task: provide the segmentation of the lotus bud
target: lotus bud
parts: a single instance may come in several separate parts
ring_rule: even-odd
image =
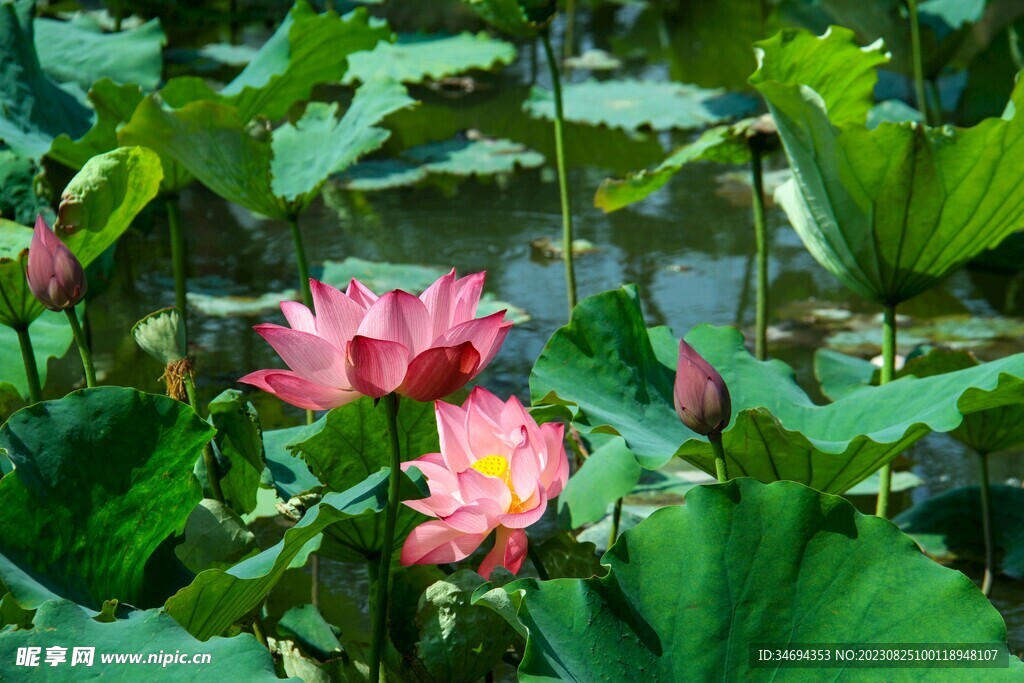
[[[81,301],[87,291],[87,282],[83,268],[76,257],[50,228],[40,214],[36,220],[34,232],[30,246],[26,273],[29,286],[35,297],[49,309],[56,311],[72,308]]]
[[[674,388],[674,403],[676,411],[683,423],[690,429],[698,434],[716,436],[728,425],[731,415],[731,401],[728,389],[722,377],[694,348],[681,339],[679,350],[678,365]]]

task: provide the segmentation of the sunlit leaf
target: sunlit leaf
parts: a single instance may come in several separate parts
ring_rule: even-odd
[[[89,131],[79,138],[74,140],[67,134],[58,135],[54,140],[48,152],[48,156],[73,169],[78,169],[85,165],[91,157],[110,151],[118,147],[117,128],[130,119],[137,106],[144,96],[142,89],[137,85],[131,84],[119,85],[107,77],[92,85],[87,96],[89,101],[96,113],[95,121]]]
[[[429,36],[413,35],[401,36],[397,43],[381,42],[372,50],[354,53],[349,59],[349,67],[343,81],[348,84],[359,82],[367,83],[377,80],[391,80],[407,83],[419,83],[431,79],[436,80],[473,70],[489,70],[501,65],[509,65],[516,57],[515,47],[510,43],[492,38],[482,32],[477,34],[465,33],[454,36]]]

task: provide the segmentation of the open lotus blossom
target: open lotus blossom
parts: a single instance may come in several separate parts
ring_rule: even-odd
[[[551,423],[538,426],[515,396],[504,402],[486,390],[477,386],[462,407],[438,402],[435,407],[442,453],[432,453],[403,464],[403,471],[415,466],[427,478],[430,494],[427,498],[403,502],[409,507],[438,519],[426,522],[414,528],[403,545],[401,560],[404,565],[457,562],[472,553],[492,531],[497,530],[495,544],[477,571],[486,578],[499,565],[515,573],[520,569],[527,551],[527,537],[523,529],[541,518],[549,500],[563,491],[568,475],[568,461],[563,445],[563,425]]]
[[[266,339],[291,370],[259,370],[239,379],[301,408],[320,410],[343,405],[363,395],[378,398],[393,392],[420,401],[434,401],[462,387],[488,365],[501,346],[512,323],[504,321],[504,310],[482,318],[475,318],[485,276],[483,272],[456,279],[454,270],[438,279],[418,297],[401,290],[393,290],[379,297],[354,278],[345,292],[315,280],[310,279],[315,315],[301,303],[285,300],[280,305],[290,328],[266,322],[253,328]]]
[[[29,287],[36,298],[50,310],[58,311],[75,307],[84,297],[87,290],[87,280],[81,264],[72,252],[50,228],[40,214],[36,220],[33,236],[30,245],[26,274]]]

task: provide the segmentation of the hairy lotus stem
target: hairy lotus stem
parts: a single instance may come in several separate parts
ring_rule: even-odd
[[[26,374],[30,400],[33,404],[41,401],[42,392],[40,379],[30,336],[28,326],[24,325],[15,328],[18,338]]]
[[[623,505],[623,498],[619,497],[616,501],[614,506],[610,532],[607,547],[610,548],[615,542],[619,534],[619,530]]]
[[[308,264],[298,223],[297,217],[293,217],[289,219],[289,224],[292,236],[300,281],[300,289],[302,293],[303,303],[313,312],[313,303],[309,278]]]
[[[721,437],[721,432],[713,432],[707,436],[713,448],[715,459],[716,476],[718,483],[726,483],[729,479],[727,469],[724,449]]]
[[[536,569],[539,580],[549,580],[550,576],[544,564],[536,550],[536,543],[529,543],[527,547],[527,553],[530,560]]]
[[[753,208],[757,256],[757,266],[755,355],[758,360],[767,360],[768,272],[768,249],[763,188],[762,154],[759,142],[751,139],[750,145],[751,155],[751,169],[753,196]]]
[[[215,500],[221,503],[225,503],[220,481],[220,475],[211,445],[208,443],[204,446],[203,459],[209,486]],[[178,364],[184,362],[187,370],[180,375],[180,380],[183,385],[188,399],[188,403],[196,414],[201,416],[195,389],[192,369],[186,358],[178,362]],[[168,379],[168,388],[170,392],[171,381]],[[168,371],[171,366],[176,364],[168,364]],[[183,366],[178,365],[179,369]]]
[[[65,310],[77,346],[78,346],[83,366],[87,387],[91,388],[96,386],[96,377],[88,342],[79,323],[74,307],[70,307]]]
[[[884,311],[883,324],[883,362],[881,373],[880,384],[884,385],[893,380],[895,373],[896,339],[896,304],[887,304]],[[879,489],[876,507],[876,515],[883,518],[887,517],[892,475],[892,465],[890,461],[881,468],[880,473]]]
[[[181,314],[187,344],[187,294],[186,271],[186,250],[184,236],[181,224],[180,212],[177,195],[169,195],[165,200],[170,238],[172,261],[172,267],[175,283],[175,306]]]
[[[990,484],[988,465],[988,454],[983,451],[978,451],[979,463],[979,477],[980,499],[982,516],[985,551],[985,568],[981,590],[985,596],[990,596],[994,579],[995,565],[995,551],[993,539],[992,508]]]
[[[917,107],[924,116],[927,123],[934,124],[934,120],[929,109],[924,80],[917,0],[907,0],[911,37],[911,43],[915,89]]]
[[[389,610],[389,590],[391,561],[399,499],[399,488],[401,473],[401,455],[397,420],[399,405],[399,396],[391,392],[382,399],[386,408],[391,456],[388,492],[388,499],[380,561],[375,581],[376,585],[376,603],[373,610],[374,616],[372,625],[369,681],[375,683],[379,682],[384,639],[386,635]]]
[[[564,146],[564,120],[561,81],[558,64],[551,44],[549,30],[543,30],[541,36],[552,81],[555,115],[554,120],[556,156],[563,226],[563,261],[565,266],[567,299],[570,317],[577,300],[577,296],[572,245],[573,241],[573,231]]]

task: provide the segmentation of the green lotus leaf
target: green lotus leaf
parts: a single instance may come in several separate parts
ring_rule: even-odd
[[[210,568],[226,569],[248,556],[257,552],[255,537],[236,512],[226,505],[212,499],[204,499],[191,511],[184,528],[184,541],[174,548],[175,555],[191,572],[198,573]]]
[[[108,598],[140,605],[146,561],[167,537],[182,530],[191,510],[203,498],[191,468],[214,431],[187,406],[169,398],[118,387],[102,387],[74,392],[59,400],[42,402],[18,411],[0,430],[0,444],[16,468],[0,481],[0,554],[0,579],[23,607],[35,609],[55,594],[97,611]]]
[[[765,485],[747,478],[720,485],[697,487],[687,495],[686,505],[663,508],[623,535],[601,560],[610,570],[604,578],[539,581],[527,578],[488,592],[478,591],[477,601],[500,608],[500,613],[529,635],[519,671],[519,681],[700,680],[725,676],[739,680],[877,680],[879,674],[842,661],[830,668],[754,668],[749,648],[756,644],[976,642],[1001,651],[1010,667],[985,669],[985,680],[1015,680],[1024,668],[1018,658],[1007,655],[1006,628],[1000,615],[970,580],[961,573],[941,567],[922,555],[913,542],[884,519],[860,514],[849,502],[788,481]],[[918,681],[923,673],[912,669],[887,669],[887,681]],[[930,668],[929,680],[964,680],[962,670]],[[892,618],[910,611],[912,618]]]
[[[344,117],[335,119],[337,104],[311,103],[297,125],[286,124],[271,134],[258,125],[251,127],[234,107],[209,101],[192,102],[177,110],[164,109],[154,95],[144,99],[129,122],[120,131],[121,142],[144,145],[179,164],[215,193],[256,213],[281,220],[295,217],[307,207],[329,175],[348,167],[360,156],[379,147],[389,133],[376,125],[392,111],[411,104],[402,85],[379,82],[361,86]]]
[[[508,65],[514,61],[517,52],[511,43],[495,39],[482,32],[475,35],[467,32],[454,36],[423,36],[419,35],[401,36],[397,43],[381,42],[372,50],[354,53],[349,58],[349,67],[343,80],[347,84],[385,80],[414,84],[435,80],[472,70],[490,70],[499,65]]]
[[[774,118],[795,177],[777,190],[776,197],[814,258],[851,290],[879,304],[897,304],[925,291],[974,256],[998,244],[1024,222],[1024,173],[1015,161],[1024,151],[1024,115],[985,120],[972,128],[930,128],[913,122],[881,123],[872,130],[866,126],[876,78],[875,69],[887,59],[878,45],[860,48],[847,28],[833,27],[820,38],[802,30],[787,29],[759,45],[760,66],[750,81],[763,95]],[[1024,84],[1017,83],[1009,110],[1024,103]]]
[[[277,631],[285,636],[290,637],[321,659],[326,660],[340,655],[344,649],[329,624],[314,605],[306,604],[288,609],[281,617],[277,624]]]
[[[856,392],[825,406],[818,405],[795,383],[793,369],[779,361],[758,362],[745,350],[743,337],[736,329],[703,325],[693,328],[685,339],[724,376],[732,397],[733,420],[722,436],[730,473],[767,482],[784,479],[801,482],[822,491],[840,493],[860,482],[930,431],[948,432],[958,428],[966,415],[1018,403],[1024,386],[1024,353],[973,368],[922,379],[907,377],[886,385]],[[641,465],[653,470],[677,454],[706,472],[714,473],[712,448],[706,440],[685,428],[674,411],[672,392],[679,343],[666,327],[646,329],[635,289],[625,288],[592,296],[575,307],[570,324],[556,331],[536,362],[530,378],[531,394],[539,415],[571,417],[580,431],[620,434]]]
[[[548,28],[554,18],[557,8],[556,0],[464,0],[472,9],[486,21],[499,30],[516,36],[531,36]]]
[[[91,129],[80,138],[74,141],[68,134],[57,135],[46,155],[71,168],[79,169],[94,156],[110,151],[118,147],[117,128],[129,120],[144,95],[139,85],[129,84],[120,85],[107,77],[94,83],[88,92],[87,97],[97,115]]]
[[[90,159],[72,179],[63,192],[54,230],[85,268],[112,245],[128,228],[135,217],[157,193],[163,176],[159,158],[151,150],[140,147],[122,147]]]
[[[979,531],[983,526],[979,486],[966,486],[944,492],[912,507],[892,520],[905,533],[914,538],[926,553],[942,562],[959,559],[984,562],[985,552],[983,539]],[[999,569],[1005,574],[1016,579],[1024,578],[1024,490],[1018,486],[990,484],[993,526],[993,544],[1001,559]]]
[[[388,664],[396,679],[416,683],[433,683],[443,681],[454,683],[475,683],[496,666],[515,636],[515,631],[502,617],[493,611],[471,603],[471,596],[486,581],[471,570],[462,569],[429,585],[420,596],[418,608],[410,611],[405,622],[411,625],[411,631],[406,638],[391,636],[396,650]]]
[[[287,447],[293,455],[300,457],[307,463],[313,475],[331,491],[344,491],[390,463],[390,446],[385,436],[388,430],[385,405],[374,406],[373,399],[363,398],[330,411],[303,434],[301,439],[291,439]],[[327,530],[321,554],[344,561],[364,563],[370,558],[380,556],[383,534],[383,517],[368,516],[336,524]],[[403,460],[408,461],[440,450],[433,404],[407,400],[401,402],[398,415],[399,439]],[[400,548],[411,529],[426,520],[425,516],[403,505],[399,510],[394,538],[396,549]]]
[[[346,190],[365,192],[379,191],[415,185],[428,177],[428,172],[421,166],[394,159],[375,159],[361,162],[351,167],[338,177],[338,186]]]
[[[77,138],[85,134],[91,126],[93,113],[73,95],[60,87],[44,73],[32,42],[31,24],[19,17],[14,2],[0,3],[0,139],[10,149],[23,157],[38,158],[47,152],[53,139],[62,133]]]
[[[279,683],[272,656],[251,634],[242,634],[229,638],[216,638],[202,643],[193,638],[170,617],[159,610],[133,611],[126,618],[104,623],[92,619],[73,603],[61,600],[48,602],[41,606],[34,617],[34,628],[0,632],[0,646],[7,652],[15,653],[24,648],[36,648],[39,653],[39,665],[35,667],[14,667],[14,653],[3,666],[8,673],[48,682],[78,681],[93,677],[114,683],[134,683],[144,677],[173,683],[197,683],[208,680],[212,669],[231,680],[243,680],[254,683]],[[141,664],[103,663],[103,655],[121,655],[127,652],[142,654]],[[161,668],[162,658],[146,665],[149,655],[160,657],[166,653],[171,658],[178,652],[189,657],[188,663],[171,664],[169,659]],[[45,663],[49,648],[63,648],[64,660],[53,667]],[[93,648],[91,664],[86,665],[74,657],[76,648]],[[205,665],[193,663],[191,657],[210,657]]]
[[[41,171],[40,166],[33,160],[20,156],[9,150],[0,150],[0,215],[10,217],[16,222],[26,225],[34,223],[37,214],[41,214],[52,222],[53,214],[48,202],[36,193],[36,180]]]
[[[581,466],[570,478],[557,500],[558,510],[568,528],[577,528],[598,521],[606,515],[609,505],[630,493],[640,480],[643,470],[623,439],[599,434],[591,434],[591,441],[595,446]]]
[[[510,173],[519,168],[540,168],[544,163],[544,156],[518,143],[509,140],[484,138],[468,139],[457,138],[440,142],[430,143],[407,150],[402,154],[405,158],[420,164],[423,169],[429,173],[463,176],[477,175],[482,176]]]
[[[221,479],[221,486],[226,503],[239,514],[247,514],[256,507],[257,493],[266,464],[265,460],[261,426],[255,409],[237,390],[227,389],[209,403],[210,421],[217,430],[214,442],[226,466]]]
[[[26,276],[27,258],[33,232],[31,228],[0,218],[0,323],[8,327],[26,326],[41,315],[45,309],[32,293],[28,286]],[[6,376],[4,381],[11,381]]]
[[[65,312],[43,311],[42,315],[33,320],[28,328],[29,337],[31,341],[41,385],[45,386],[49,358],[63,358],[73,343],[73,335]],[[18,338],[14,328],[0,325],[0,386],[9,385],[17,395],[27,400],[30,396]],[[0,260],[0,274],[4,268],[3,260]]]
[[[56,81],[75,83],[86,91],[102,78],[109,78],[123,84],[138,84],[147,89],[154,89],[161,80],[163,65],[162,47],[167,43],[159,19],[154,19],[138,27],[106,34],[94,19],[86,15],[80,15],[67,22],[41,18],[35,19],[33,23],[35,47],[43,70]]]
[[[292,442],[301,442],[307,433],[311,433],[319,429],[315,424],[268,431],[263,431],[263,439],[266,463],[273,480],[274,487],[281,499],[286,501],[314,490],[321,490],[324,484],[311,473],[307,464],[298,455],[293,453],[290,447]]]
[[[223,632],[235,622],[258,606],[285,572],[310,542],[318,542],[320,533],[331,524],[344,520],[377,514],[386,508],[389,471],[385,468],[346,491],[326,494],[320,503],[310,508],[295,526],[286,531],[282,540],[272,547],[226,570],[212,569],[201,572],[190,585],[180,590],[166,602],[165,609],[197,639],[206,640]],[[420,497],[426,493],[425,479],[417,471],[410,477],[403,476],[403,499]]]
[[[564,113],[566,121],[583,124],[635,130],[646,127],[656,131],[701,128],[751,114],[756,108],[756,103],[749,96],[729,93],[722,89],[707,89],[683,83],[623,79],[602,81],[592,80],[566,85],[563,90]],[[532,116],[550,119],[554,118],[554,100],[551,92],[535,87],[524,104],[524,110]]]
[[[645,198],[665,185],[678,171],[691,162],[706,161],[728,164],[741,164],[750,162],[751,156],[745,131],[755,119],[747,119],[731,126],[716,126],[705,131],[693,142],[677,150],[654,169],[629,174],[623,179],[605,179],[596,191],[594,205],[607,213],[623,208]]]
[[[282,118],[295,103],[309,100],[315,84],[338,82],[344,74],[349,54],[372,49],[379,41],[389,39],[390,31],[385,24],[371,19],[363,7],[343,17],[331,12],[319,14],[304,0],[298,0],[285,20],[256,54],[245,69],[219,92],[213,90],[200,78],[191,76],[172,78],[160,91],[163,100],[176,109],[200,100],[237,107],[239,120],[246,123],[257,116],[264,116],[272,120]]]

